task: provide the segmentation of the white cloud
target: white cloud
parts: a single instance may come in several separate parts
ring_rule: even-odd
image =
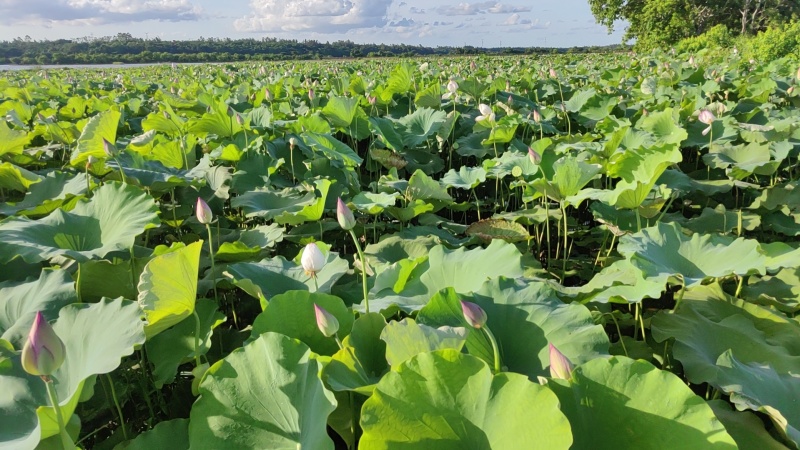
[[[328,33],[343,32],[360,28],[382,27],[387,24],[387,12],[393,0],[250,0],[250,14],[235,21],[234,25],[237,30],[244,31],[288,32],[295,31],[312,31],[318,33]]]
[[[196,21],[202,17],[202,10],[187,0],[0,0],[0,23],[17,24],[23,23],[50,26],[63,24],[94,25],[125,22],[138,22],[150,20],[169,21]]]
[[[526,12],[532,9],[528,7],[510,5],[490,0],[490,1],[471,3],[460,3],[456,5],[451,5],[441,6],[435,10],[440,14],[450,16],[483,14],[487,13],[494,14],[502,14],[509,13]]]
[[[532,23],[530,19],[523,19],[518,13],[514,13],[506,19],[503,23],[505,25],[527,25]]]

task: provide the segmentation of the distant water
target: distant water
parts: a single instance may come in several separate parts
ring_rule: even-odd
[[[171,63],[137,63],[135,64],[75,64],[53,65],[0,65],[0,72],[5,71],[34,70],[59,69],[111,69],[143,67],[161,65],[168,65]]]

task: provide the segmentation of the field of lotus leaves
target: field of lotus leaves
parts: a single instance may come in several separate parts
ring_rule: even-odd
[[[0,401],[0,449],[536,449],[780,449],[800,446],[800,72],[796,59],[763,64],[738,58],[653,53],[524,58],[512,57],[139,67],[98,70],[49,69],[0,73]]]

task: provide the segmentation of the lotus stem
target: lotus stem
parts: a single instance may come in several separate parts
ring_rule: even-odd
[[[195,321],[195,333],[194,344],[195,362],[197,368],[201,365],[199,349],[200,345],[200,333],[201,325],[199,316],[195,308],[192,314],[193,314]]]
[[[70,450],[75,449],[75,445],[66,430],[65,424],[53,380],[48,376],[41,376],[42,380],[44,381],[50,402],[54,409],[59,429],[59,434],[61,439],[62,445],[65,450]]]
[[[209,240],[208,241],[209,252],[211,263],[211,273],[213,280],[213,288],[215,301],[219,304],[218,294],[217,289],[215,275],[215,260],[213,248],[213,239],[210,224],[206,224],[207,231]]]
[[[352,229],[350,229],[349,232],[356,247],[359,258],[361,262],[362,281],[363,295],[365,306],[365,310],[368,315],[370,312],[368,295],[367,274],[367,264],[366,259],[357,237]]]
[[[106,378],[108,383],[109,383],[113,402],[117,411],[124,438],[128,440],[128,436],[124,418],[122,411],[116,392],[113,381],[110,376],[111,375],[106,374]]]
[[[114,156],[114,161],[117,163],[120,175],[121,175],[121,181],[126,184],[127,184],[126,178],[121,164],[116,156]]]
[[[483,326],[482,329],[490,342],[493,351],[494,371],[496,373],[500,373],[501,371],[500,359],[499,350],[496,339],[492,333],[487,326]]]

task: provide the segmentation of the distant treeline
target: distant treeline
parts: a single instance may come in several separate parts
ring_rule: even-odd
[[[292,40],[269,38],[258,39],[201,38],[197,40],[174,41],[135,38],[130,33],[120,33],[115,36],[96,38],[90,37],[69,40],[65,39],[36,41],[27,36],[9,41],[0,41],[0,64],[21,64],[25,65],[178,62],[219,62],[261,60],[282,60],[373,57],[401,57],[433,55],[498,54],[533,54],[605,52],[617,50],[621,46],[597,47],[574,47],[569,49],[534,47],[479,48],[470,46],[458,47],[429,47],[398,44],[357,44],[350,41],[322,42],[314,40]]]

